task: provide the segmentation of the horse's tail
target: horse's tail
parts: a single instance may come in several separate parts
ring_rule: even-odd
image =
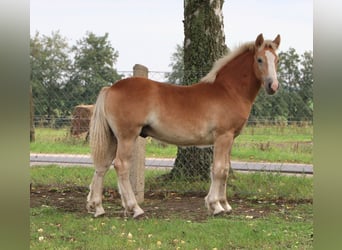
[[[93,159],[95,165],[104,164],[104,161],[108,158],[107,153],[113,139],[113,135],[106,118],[105,109],[105,105],[106,95],[109,87],[103,87],[99,94],[94,108],[93,113],[90,124],[89,135],[92,159]]]

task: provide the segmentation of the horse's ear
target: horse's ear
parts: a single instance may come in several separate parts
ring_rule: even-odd
[[[263,34],[261,32],[261,35],[260,33],[256,39],[255,44],[256,48],[259,48],[264,42]]]
[[[281,39],[279,33],[277,36],[273,41],[273,43],[277,45],[277,49],[279,47]]]

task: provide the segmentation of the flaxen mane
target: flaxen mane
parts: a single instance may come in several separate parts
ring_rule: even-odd
[[[215,80],[218,73],[221,69],[224,66],[229,62],[239,55],[248,50],[254,50],[255,48],[255,42],[248,42],[241,45],[226,55],[216,61],[213,66],[209,73],[200,80],[200,82],[213,83]],[[263,46],[260,47],[260,49],[264,49],[265,46],[268,46],[275,50],[277,49],[277,45],[275,44],[270,40],[265,40]]]

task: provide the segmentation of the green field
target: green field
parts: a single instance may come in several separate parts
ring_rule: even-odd
[[[306,125],[298,126],[293,125],[289,126],[247,126],[239,137],[236,138],[232,151],[232,160],[253,161],[284,162],[307,163],[312,163],[313,159],[313,126]],[[90,150],[88,144],[83,137],[79,138],[71,137],[67,129],[36,128],[36,141],[30,144],[30,151],[34,153],[55,153],[78,154],[89,154]],[[175,157],[177,152],[177,146],[162,144],[153,140],[148,137],[146,147],[146,157]]]
[[[51,207],[36,209],[31,209],[31,234],[30,249],[128,249],[223,249],[313,249],[312,234],[313,230],[311,208],[303,204],[294,211],[289,212],[287,216],[280,217],[276,214],[260,219],[247,219],[241,216],[236,216],[229,218],[210,218],[204,223],[194,222],[176,219],[168,220],[151,219],[139,221],[129,220],[125,221],[106,217],[93,220],[90,216],[82,217],[69,213],[63,213]]]
[[[163,207],[163,204],[172,200],[172,196],[176,196],[173,200],[176,205],[189,196],[185,193],[178,193],[164,192],[165,196],[159,196],[151,201],[147,200],[141,205],[143,209],[149,207],[146,211],[147,217],[140,220],[135,220],[117,215],[111,211],[122,211],[119,198],[112,199],[104,192],[104,206],[108,214],[103,217],[95,219],[85,211],[85,202],[88,190],[88,186],[93,174],[93,169],[81,167],[70,167],[49,166],[45,167],[30,167],[30,174],[32,190],[42,203],[31,207],[30,212],[30,249],[313,249],[313,178],[304,176],[297,177],[263,173],[245,174],[236,173],[233,178],[229,178],[227,188],[228,200],[233,208],[233,214],[216,217],[207,216],[202,196],[199,205],[188,204],[178,212],[170,212],[170,207]],[[193,183],[180,181],[172,182],[158,181],[158,177],[164,171],[146,170],[146,190],[151,190],[156,193],[160,190],[171,190],[176,186],[180,186],[187,190],[191,189],[207,191],[208,183],[200,188]],[[104,186],[107,191],[117,187],[117,182],[115,173],[112,169],[106,177]],[[55,206],[50,197],[60,195],[54,200],[63,206]],[[198,220],[195,216],[201,208],[202,219]],[[42,189],[48,190],[48,193],[40,193]],[[67,204],[72,210],[63,209]],[[78,197],[74,190],[80,190]],[[161,215],[167,211],[167,217]],[[189,212],[189,207],[195,211]]]

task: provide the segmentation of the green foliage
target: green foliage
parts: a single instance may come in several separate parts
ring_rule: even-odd
[[[61,97],[63,94],[62,88],[66,85],[69,77],[70,77],[71,61],[68,54],[70,49],[65,39],[57,32],[52,32],[51,37],[45,35],[41,36],[37,32],[34,37],[30,39],[30,55],[31,75],[30,79],[32,87],[33,102],[36,107],[35,112],[35,117],[44,117],[49,120],[62,114],[64,103]]]
[[[113,48],[108,39],[108,32],[103,36],[97,36],[89,31],[85,37],[79,40],[76,45],[71,47],[67,42],[66,38],[62,37],[59,32],[52,32],[51,36],[41,36],[38,32],[34,37],[30,39],[30,49],[31,81],[36,122],[40,122],[46,126],[58,127],[63,125],[75,106],[81,104],[93,104],[101,88],[109,85],[122,77],[114,68],[119,53]]]
[[[95,103],[98,93],[102,87],[110,85],[121,78],[113,67],[115,64],[118,57],[118,53],[111,45],[108,39],[108,32],[103,36],[97,36],[90,32],[82,39],[76,42],[78,44],[72,47],[72,51],[74,55],[73,73],[66,87],[66,93],[68,93],[69,101],[69,111],[73,107],[79,104],[91,104]]]
[[[183,46],[182,46],[178,44],[176,46],[176,50],[172,55],[171,59],[171,63],[169,65],[172,69],[172,71],[170,73],[166,73],[165,76],[167,78],[168,82],[178,84],[182,84],[184,80],[183,81],[184,75],[184,62],[183,57],[184,59],[184,53]]]

